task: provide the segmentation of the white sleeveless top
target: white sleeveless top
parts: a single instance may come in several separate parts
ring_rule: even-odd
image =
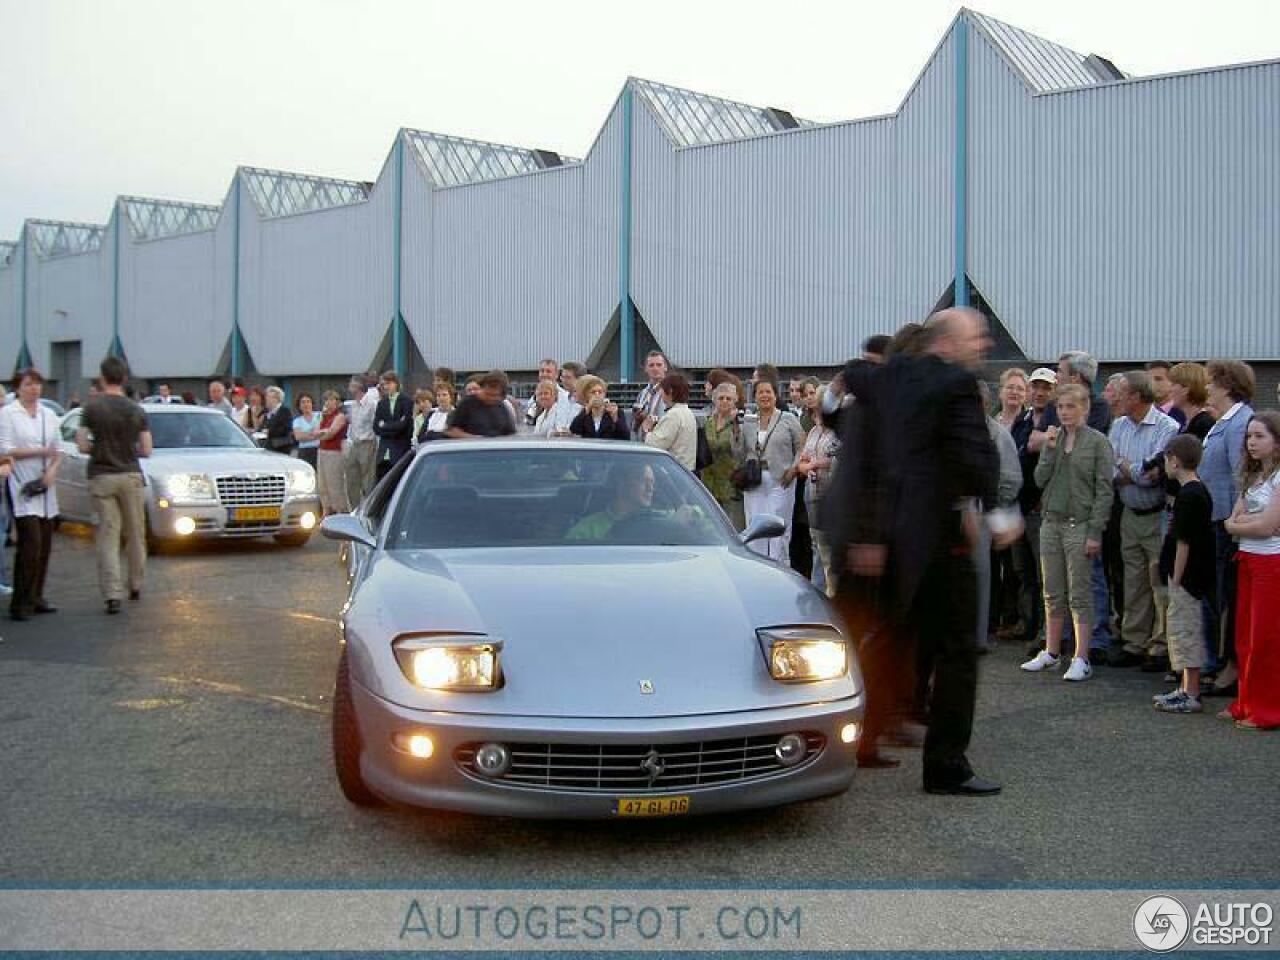
[[[1280,494],[1280,473],[1275,473],[1268,479],[1260,481],[1247,489],[1244,493],[1246,513],[1250,515],[1256,515],[1267,509],[1274,497]],[[1264,555],[1280,555],[1280,534],[1268,537],[1240,537],[1239,542],[1239,549],[1245,553]]]

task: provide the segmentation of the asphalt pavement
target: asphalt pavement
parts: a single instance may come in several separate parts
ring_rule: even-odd
[[[1151,710],[1150,695],[1163,689],[1158,676],[1100,667],[1085,685],[1018,672],[1021,650],[1009,645],[984,658],[972,759],[977,770],[1004,783],[1004,793],[989,799],[934,797],[921,792],[919,751],[900,750],[901,768],[861,772],[847,795],[786,808],[722,817],[598,823],[527,822],[398,809],[358,810],[342,800],[330,768],[329,718],[343,580],[334,545],[317,538],[301,549],[283,549],[268,541],[205,546],[151,559],[143,598],[114,618],[102,614],[91,541],[62,532],[55,539],[48,594],[61,612],[22,623],[0,623],[0,882],[30,884],[502,885],[536,881],[551,886],[677,884],[969,884],[1274,883],[1280,875],[1280,832],[1275,829],[1276,785],[1280,780],[1280,733],[1243,733],[1211,716],[1166,716]]]

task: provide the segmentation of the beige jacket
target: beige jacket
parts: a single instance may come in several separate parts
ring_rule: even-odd
[[[693,471],[696,467],[697,441],[697,424],[695,416],[686,404],[678,403],[668,408],[645,438],[645,443],[667,451],[677,458],[688,470]]]

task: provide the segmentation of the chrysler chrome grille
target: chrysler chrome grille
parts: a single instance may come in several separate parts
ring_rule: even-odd
[[[806,752],[802,761],[789,767],[782,765],[775,753],[780,735],[733,738],[709,741],[666,744],[606,744],[506,743],[511,752],[511,770],[498,778],[484,776],[475,766],[474,759],[481,742],[464,744],[454,751],[455,762],[464,773],[489,783],[516,785],[529,788],[614,793],[655,793],[748,781],[802,769],[811,763],[825,746],[825,738],[817,732],[805,732]],[[654,763],[651,755],[656,753],[661,763]]]
[[[261,506],[279,506],[284,503],[286,483],[284,475],[233,475],[221,475],[215,478],[219,499],[222,505],[230,507]]]

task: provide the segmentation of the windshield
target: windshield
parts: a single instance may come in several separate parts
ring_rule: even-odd
[[[226,447],[254,448],[252,441],[227,417],[219,414],[170,412],[158,413],[149,414],[149,424],[155,449]]]
[[[669,456],[587,450],[505,450],[428,454],[408,473],[386,541],[388,549],[431,549],[522,546],[635,545],[721,545],[731,541],[732,531],[715,503],[696,478]]]

